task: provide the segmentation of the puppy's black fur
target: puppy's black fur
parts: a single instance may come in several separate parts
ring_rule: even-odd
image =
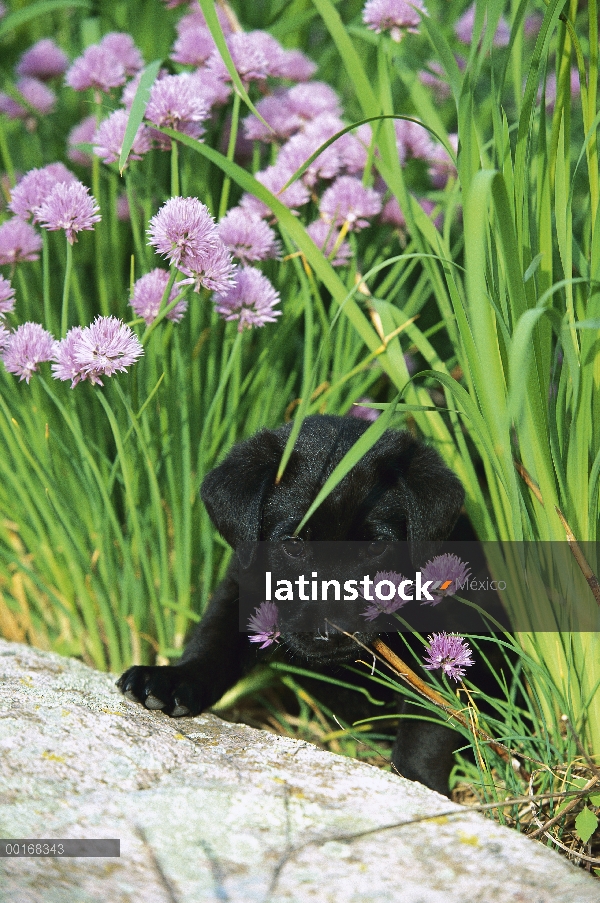
[[[465,495],[461,483],[432,448],[415,439],[410,433],[388,430],[320,506],[301,533],[300,540],[408,540],[418,560],[420,550],[431,550],[431,544],[447,539],[456,521]],[[263,431],[234,447],[224,461],[206,476],[200,493],[214,524],[235,551],[244,542],[262,540],[286,540],[290,537],[332,470],[368,427],[357,419],[324,415],[306,418],[281,483],[275,486],[275,476],[291,427]],[[235,555],[227,575],[217,590],[177,665],[164,667],[134,666],[117,681],[121,690],[128,697],[174,716],[199,713],[214,704],[256,661],[256,652],[238,626],[238,569],[245,564]],[[448,778],[458,737],[447,728],[424,721],[403,720],[392,752],[392,762],[400,774],[447,794]],[[326,643],[304,633],[282,636],[285,645],[296,655],[323,668],[356,658],[357,644],[338,633]],[[368,643],[375,635],[363,633],[361,638]],[[348,700],[338,699],[346,713]]]

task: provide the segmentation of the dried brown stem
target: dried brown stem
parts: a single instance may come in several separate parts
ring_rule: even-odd
[[[371,648],[364,644],[353,634],[348,633],[332,622],[327,620],[330,626],[344,635],[352,639],[362,648],[386,666],[396,675],[402,678],[417,692],[428,699],[443,710],[451,717],[484,742],[507,763],[512,763],[514,753],[510,749],[499,743],[482,729],[473,725],[470,720],[461,713],[449,705],[443,697],[426,683],[388,647],[383,641],[378,638],[373,641]]]

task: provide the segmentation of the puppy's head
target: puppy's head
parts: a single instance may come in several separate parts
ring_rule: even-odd
[[[423,562],[431,555],[436,544],[448,536],[457,518],[465,494],[460,481],[443,463],[436,451],[417,440],[408,432],[388,430],[347,475],[317,510],[296,538],[294,531],[325,481],[342,458],[366,430],[369,425],[356,419],[323,415],[305,419],[281,483],[275,486],[275,476],[292,425],[272,431],[264,430],[234,447],[222,463],[207,475],[202,486],[201,495],[212,521],[225,539],[238,553],[242,567],[249,563],[244,557],[244,544],[260,540],[277,541],[350,541],[409,540],[413,563]],[[338,634],[337,640],[324,643],[302,634],[283,637],[291,648],[306,657],[323,661],[347,659],[357,651],[354,642]],[[375,635],[362,634],[365,643]]]

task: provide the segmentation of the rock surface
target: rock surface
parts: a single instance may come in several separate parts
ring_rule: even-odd
[[[113,676],[96,672],[79,662],[0,640],[0,838],[121,838],[121,858],[0,859],[0,900],[21,903],[195,903],[214,901],[275,903],[343,901],[347,903],[447,903],[451,900],[475,903],[600,903],[600,883],[547,849],[418,785],[359,762],[318,750],[311,745],[223,721],[212,715],[174,720],[126,701],[115,688]],[[411,819],[438,813],[439,819],[410,824]]]

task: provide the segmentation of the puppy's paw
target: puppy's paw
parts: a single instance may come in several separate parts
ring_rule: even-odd
[[[116,685],[128,699],[144,704],[147,709],[158,709],[173,717],[178,717],[188,715],[193,716],[198,714],[207,706],[201,678],[183,666],[132,666],[120,677]]]

